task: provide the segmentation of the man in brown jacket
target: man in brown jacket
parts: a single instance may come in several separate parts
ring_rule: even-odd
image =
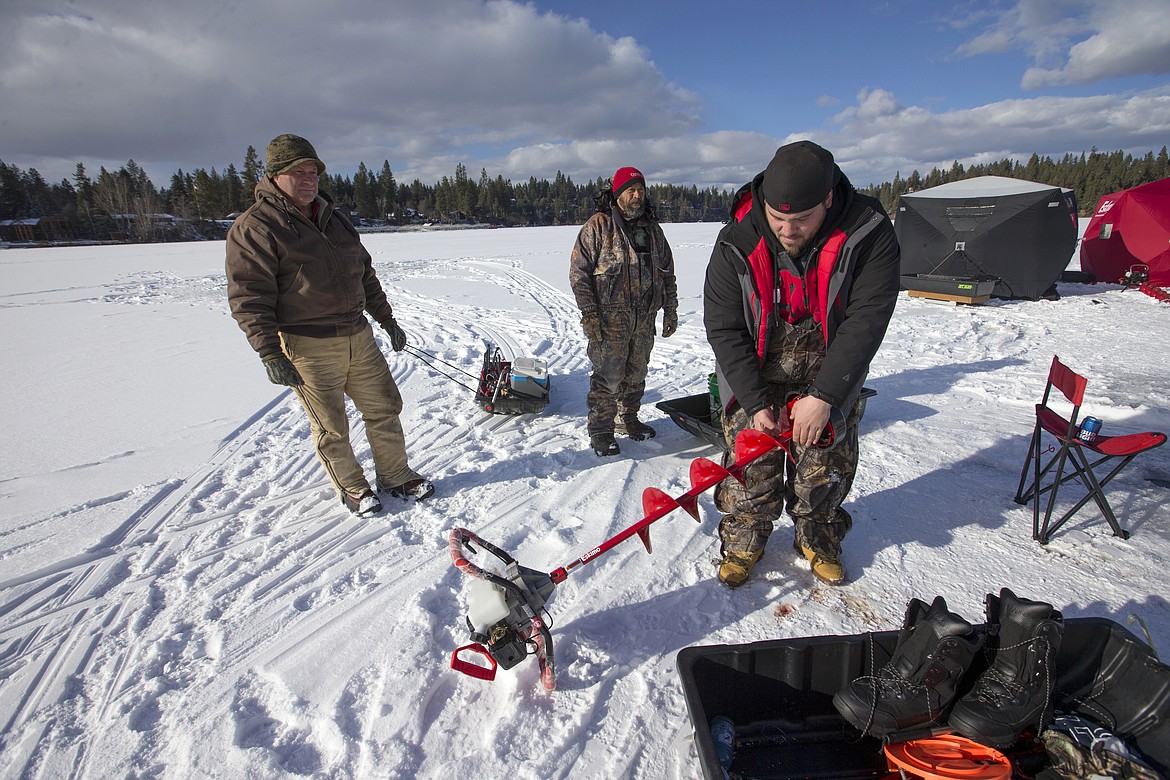
[[[233,223],[226,241],[226,270],[230,311],[262,360],[272,383],[291,386],[308,414],[316,451],[344,505],[361,518],[379,513],[383,508],[357,460],[350,441],[344,397],[348,395],[362,416],[375,465],[377,490],[399,498],[422,500],[434,493],[434,485],[409,467],[400,415],[404,403],[365,315],[367,311],[389,334],[393,350],[401,351],[407,344],[355,228],[318,189],[318,179],[326,168],[307,139],[287,133],[272,140],[267,149],[266,173],[255,189],[255,203]]]
[[[664,310],[661,336],[669,337],[677,330],[677,288],[673,255],[646,194],[644,175],[636,168],[624,167],[615,172],[609,190],[598,197],[597,210],[580,231],[571,256],[569,280],[579,308],[593,369],[586,400],[589,409],[587,426],[593,451],[600,457],[620,454],[614,438],[615,430],[637,441],[654,437],[655,430],[638,419],[654,339],[657,311]]]

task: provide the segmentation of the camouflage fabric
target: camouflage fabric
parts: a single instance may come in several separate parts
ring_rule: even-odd
[[[580,230],[570,258],[569,282],[582,315],[597,311],[618,310],[655,313],[660,309],[678,309],[677,283],[672,252],[658,223],[646,215],[627,223],[617,213],[595,213]]]
[[[587,423],[589,434],[614,430],[615,418],[620,417],[636,417],[640,407],[645,388],[649,360],[655,337],[655,314],[624,311],[603,311],[601,314],[603,341],[589,340],[587,352],[593,367],[586,399],[589,410]]]
[[[805,547],[827,558],[840,558],[840,543],[851,528],[852,518],[841,506],[851,490],[858,460],[858,425],[862,407],[860,402],[848,413],[848,430],[831,450],[791,445],[795,463],[779,448],[749,463],[744,472],[744,485],[729,477],[716,487],[715,504],[724,514],[719,531],[723,549],[751,553],[764,547],[776,521],[785,509],[795,522],[794,549]],[[791,394],[802,394],[819,370],[824,356],[824,342],[819,330],[781,323],[772,340],[762,369],[773,399],[773,409],[779,417]],[[739,432],[749,427],[750,419],[740,405],[734,403],[722,419],[725,436],[730,446]],[[725,467],[734,463],[734,453],[728,449],[723,458]]]
[[[593,215],[580,230],[570,260],[569,281],[584,321],[595,315],[601,319],[602,340],[589,339],[588,355],[593,367],[587,398],[589,435],[614,430],[615,417],[636,417],[641,405],[655,333],[655,318],[659,310],[678,311],[677,286],[672,253],[661,228],[649,211],[627,222],[614,207]]]
[[[1088,780],[1105,777],[1121,780],[1163,780],[1162,776],[1134,755],[1125,743],[1107,730],[1078,716],[1058,716],[1053,727],[1039,735],[1049,760],[1049,770],[1057,776],[1069,780]]]

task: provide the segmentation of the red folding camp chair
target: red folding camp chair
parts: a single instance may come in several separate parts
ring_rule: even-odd
[[[1129,533],[1121,527],[1105,496],[1104,487],[1139,454],[1164,444],[1167,435],[1159,432],[1147,432],[1113,436],[1097,434],[1090,442],[1078,437],[1079,427],[1078,418],[1088,381],[1053,357],[1042,401],[1036,405],[1036,422],[1015,498],[1016,503],[1033,505],[1033,538],[1043,544],[1092,498],[1117,537],[1129,538]],[[1087,491],[1074,506],[1053,523],[1052,517],[1059,486],[1077,480]],[[1049,406],[1050,395],[1054,387],[1072,404],[1071,416],[1066,419]],[[1099,480],[1094,471],[1108,462],[1113,467]],[[1042,450],[1045,431],[1056,439]],[[1040,500],[1047,493],[1046,507],[1041,518]],[[1051,452],[1053,457],[1043,464],[1043,456]]]

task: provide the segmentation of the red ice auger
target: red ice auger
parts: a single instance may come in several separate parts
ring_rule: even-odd
[[[493,681],[498,665],[509,670],[530,655],[537,655],[543,686],[550,691],[555,689],[555,670],[550,618],[546,606],[555,586],[563,582],[574,569],[589,562],[636,534],[642,541],[648,553],[652,552],[649,526],[679,507],[701,523],[697,497],[729,476],[743,483],[743,471],[750,462],[779,447],[791,458],[791,431],[783,433],[778,440],[760,431],[744,430],[737,436],[734,447],[735,463],[728,468],[706,458],[696,458],[690,466],[691,489],[676,498],[655,487],[646,488],[641,499],[645,517],[566,565],[546,573],[519,565],[512,556],[466,529],[454,527],[449,534],[449,549],[454,565],[469,576],[467,621],[471,642],[452,652],[451,668],[478,679]],[[477,546],[503,563],[503,574],[487,571],[467,558],[478,553]],[[838,431],[844,431],[844,420],[839,411],[816,446],[826,448],[835,445]],[[483,664],[471,659],[472,654],[482,657]],[[789,409],[796,399],[789,400]]]

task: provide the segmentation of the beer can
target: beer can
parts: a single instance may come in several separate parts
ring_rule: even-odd
[[[1077,437],[1082,442],[1091,444],[1095,442],[1102,427],[1102,421],[1092,416],[1083,418]]]

